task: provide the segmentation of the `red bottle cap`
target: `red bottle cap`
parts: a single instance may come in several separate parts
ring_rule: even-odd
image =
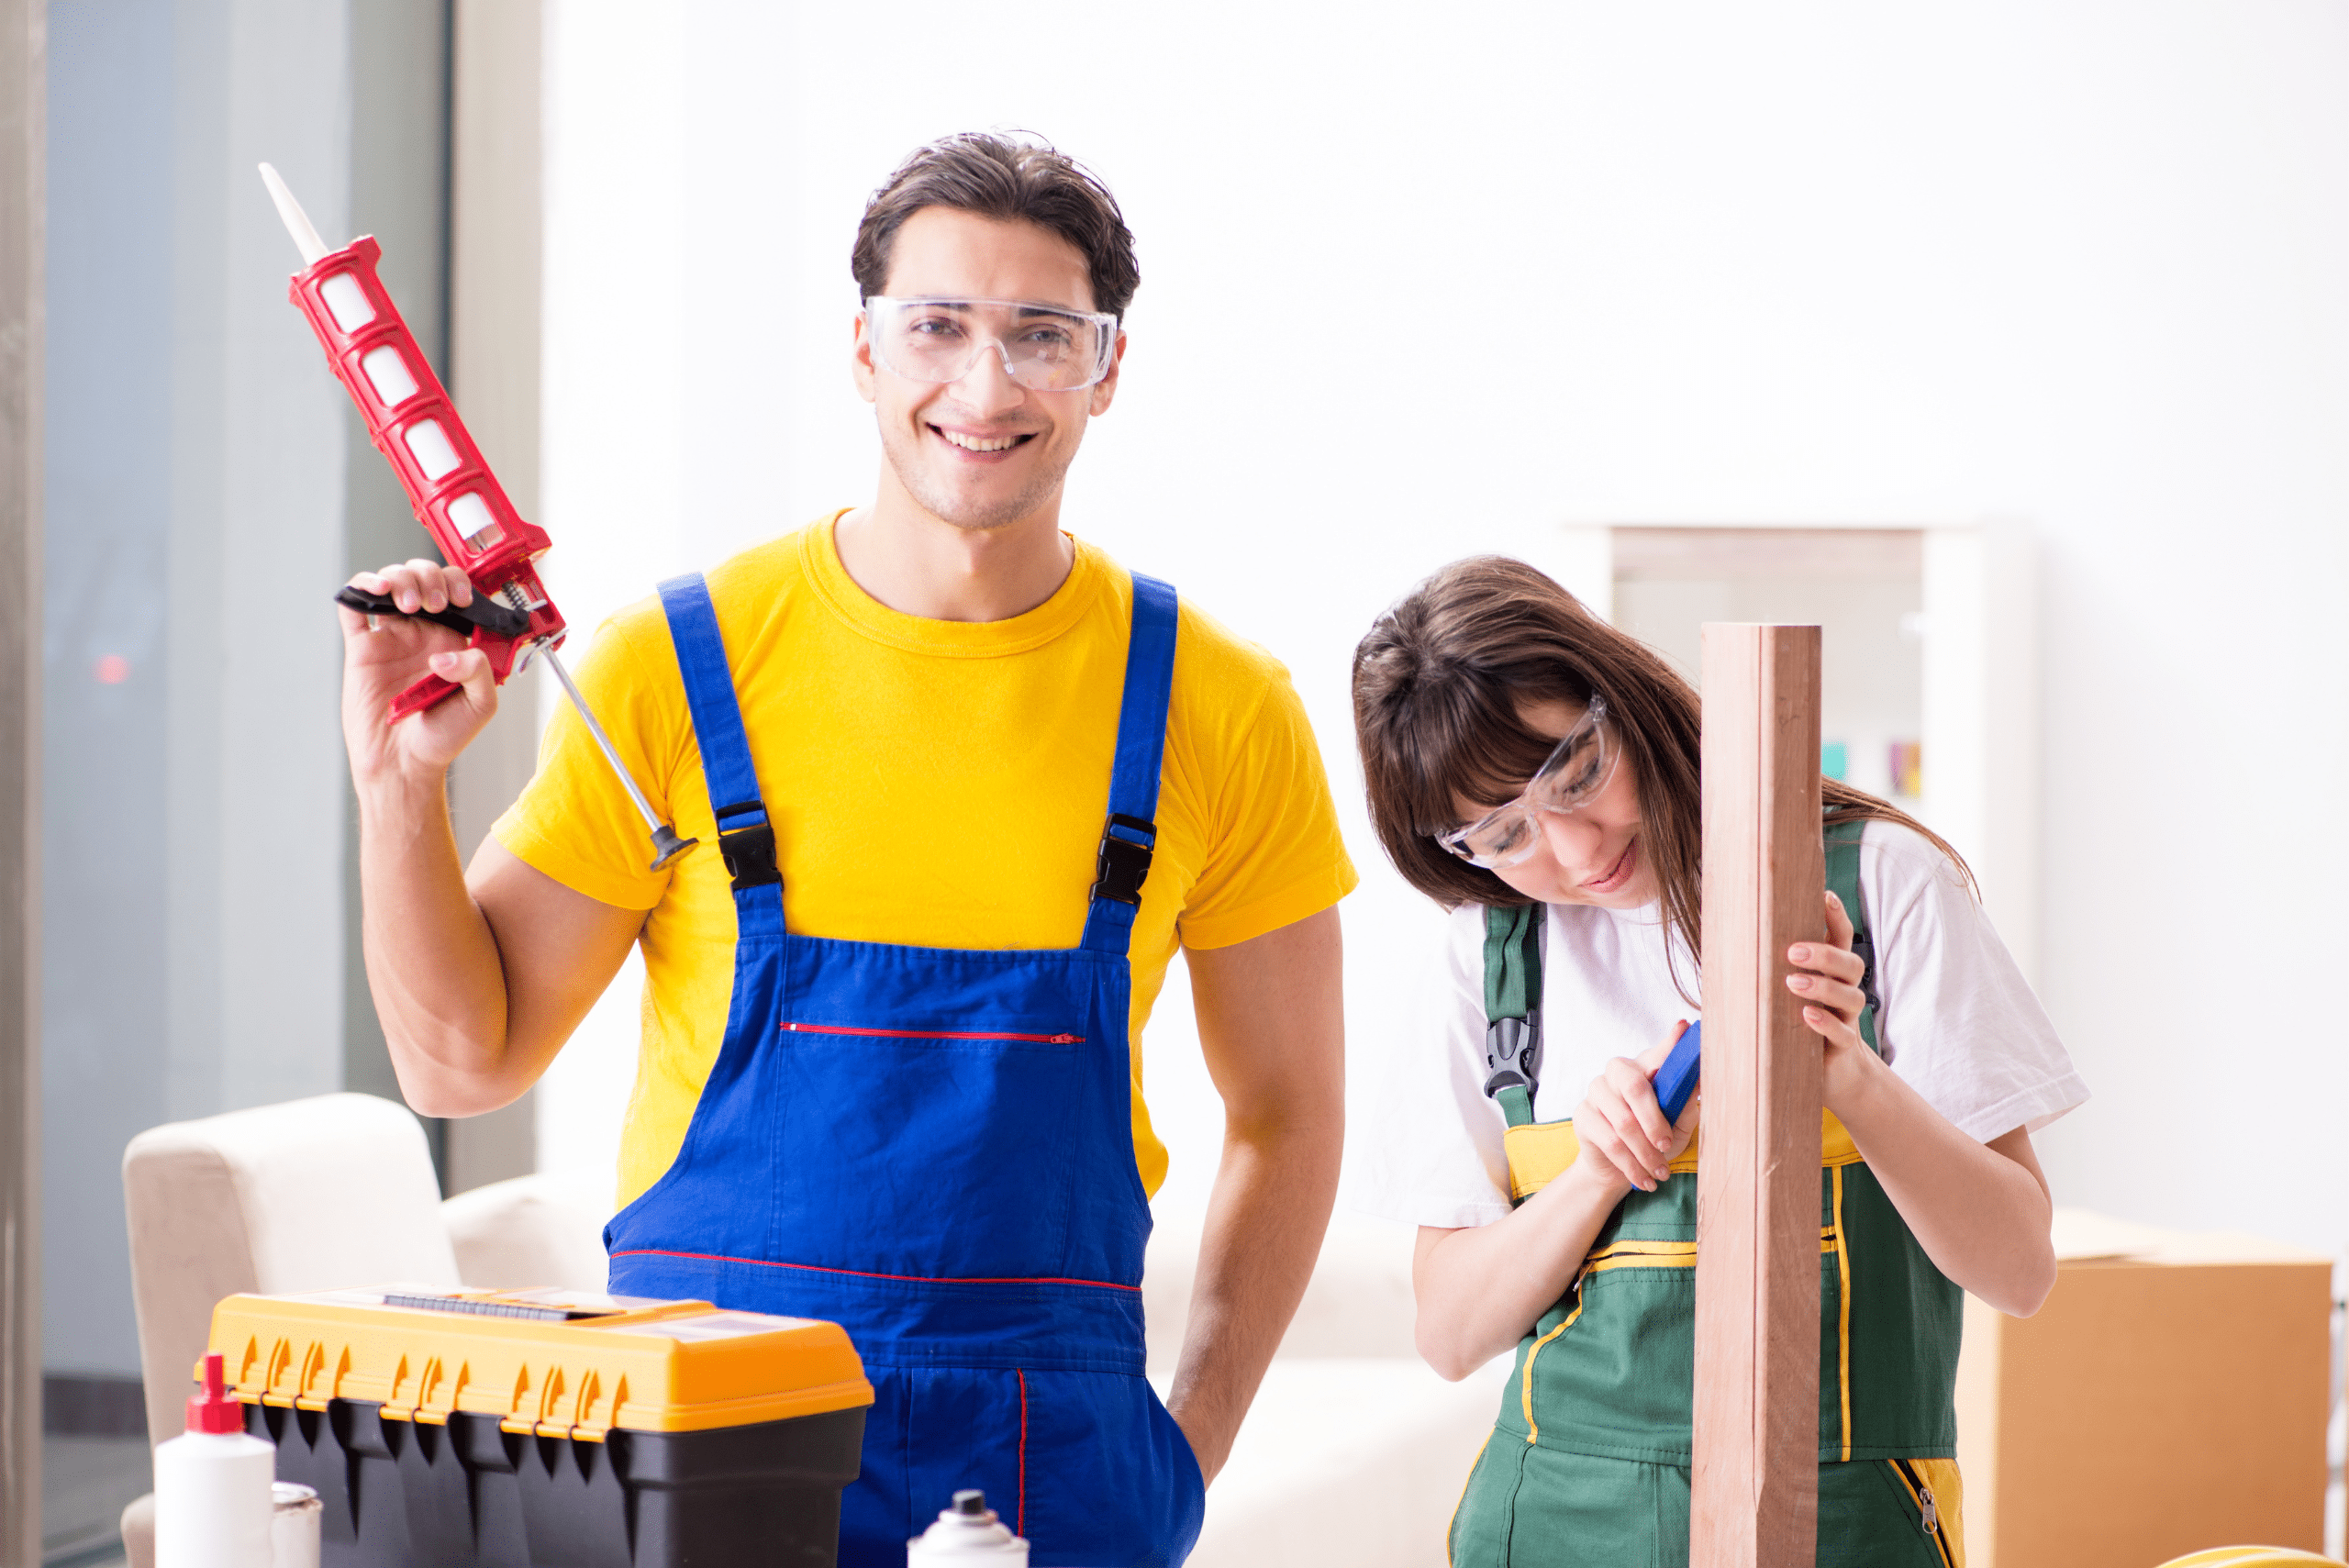
[[[223,1356],[208,1352],[204,1362],[204,1393],[189,1397],[186,1408],[186,1429],[189,1433],[233,1434],[244,1431],[243,1405],[226,1393]]]

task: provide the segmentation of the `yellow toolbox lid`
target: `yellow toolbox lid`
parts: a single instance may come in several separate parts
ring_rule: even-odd
[[[495,1291],[394,1284],[303,1295],[228,1296],[214,1310],[209,1349],[222,1355],[235,1395],[246,1402],[322,1410],[333,1398],[381,1404],[384,1418],[442,1424],[456,1410],[498,1417],[504,1430],[599,1441],[611,1428],[678,1433],[767,1422],[869,1406],[874,1393],[846,1332],[834,1323],[721,1309],[706,1301],[668,1301],[555,1289]]]

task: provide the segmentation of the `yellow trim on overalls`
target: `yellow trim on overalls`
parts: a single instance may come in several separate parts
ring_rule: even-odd
[[[1531,1123],[1506,1129],[1505,1150],[1509,1168],[1511,1197],[1520,1202],[1562,1175],[1579,1157],[1580,1146],[1571,1120],[1550,1123]],[[1861,1162],[1862,1157],[1847,1130],[1831,1111],[1821,1110],[1821,1166],[1831,1168]],[[1696,1172],[1701,1134],[1698,1134],[1667,1168],[1673,1174]]]
[[[1843,1167],[1840,1164],[1831,1167],[1832,1207],[1831,1215],[1839,1278],[1839,1379],[1842,1438],[1842,1461],[1850,1462],[1852,1448],[1851,1378],[1850,1373],[1852,1286],[1849,1254],[1842,1240]]]
[[[1928,1532],[1944,1568],[1965,1568],[1962,1479],[1954,1459],[1911,1459],[1886,1461],[1923,1516],[1930,1497],[1932,1506]]]
[[[1581,1312],[1582,1305],[1578,1299],[1575,1307],[1557,1327],[1535,1341],[1529,1349],[1520,1374],[1522,1412],[1528,1427],[1526,1442],[1531,1445],[1537,1440],[1539,1429],[1532,1411],[1531,1390],[1532,1385],[1531,1373],[1535,1358],[1542,1347],[1556,1338],[1571,1326]]]
[[[1475,1481],[1476,1468],[1488,1446],[1493,1432],[1489,1429],[1479,1446],[1463,1483],[1461,1492],[1447,1523],[1445,1538],[1445,1568],[1454,1568],[1451,1544],[1453,1533],[1457,1524],[1460,1509],[1464,1504],[1468,1490]]]
[[[1693,1261],[1697,1246],[1695,1242],[1634,1239],[1621,1240],[1586,1254],[1584,1274],[1605,1266],[1642,1266],[1642,1260],[1656,1260],[1643,1266],[1683,1266]]]
[[[1577,1276],[1576,1288],[1586,1275],[1615,1267],[1692,1267],[1697,1254],[1697,1243],[1647,1240],[1619,1240],[1588,1255],[1586,1265]],[[1840,1232],[1835,1227],[1822,1227],[1820,1232],[1821,1256],[1839,1250]]]

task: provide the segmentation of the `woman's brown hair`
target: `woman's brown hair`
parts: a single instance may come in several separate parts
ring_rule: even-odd
[[[1643,851],[1657,878],[1665,916],[1700,961],[1700,709],[1698,693],[1655,651],[1603,621],[1552,579],[1522,561],[1480,555],[1444,566],[1378,618],[1355,651],[1352,675],[1354,715],[1371,820],[1387,856],[1408,883],[1449,909],[1464,903],[1511,906],[1536,902],[1495,875],[1449,853],[1430,836],[1459,826],[1457,799],[1497,803],[1514,798],[1556,745],[1520,719],[1520,706],[1530,701],[1603,702],[1638,791]],[[1821,779],[1828,820],[1881,820],[1909,827],[1935,844],[1971,880],[1964,862],[1945,840],[1887,802],[1833,779]]]

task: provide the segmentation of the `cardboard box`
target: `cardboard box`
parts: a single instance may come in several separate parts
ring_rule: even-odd
[[[2059,1208],[2056,1218],[2058,1282],[2040,1314],[2011,1319],[1968,1297],[1957,1400],[1966,1544],[1971,1568],[2151,1568],[2192,1551],[2243,1543],[2321,1551],[2326,1484],[2332,1261],[2321,1254],[2243,1235],[2165,1231]]]

